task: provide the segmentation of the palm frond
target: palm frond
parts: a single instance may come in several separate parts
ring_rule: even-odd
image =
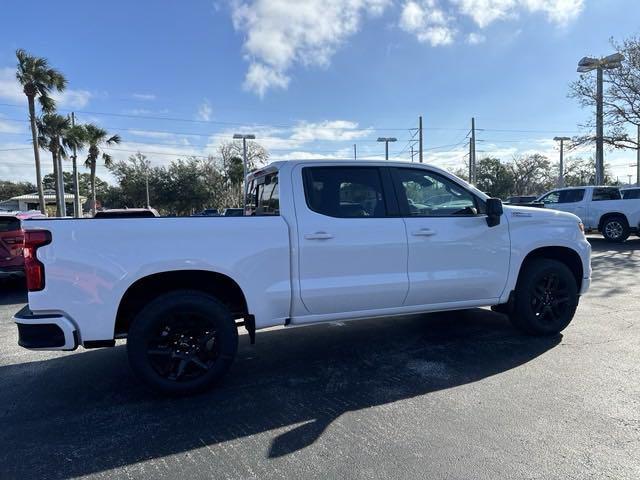
[[[56,108],[56,104],[54,100],[49,96],[40,94],[38,97],[38,102],[40,103],[42,111],[46,114],[50,114],[54,113]]]
[[[106,139],[106,144],[108,145],[117,144],[121,143],[121,137],[117,134],[115,134],[107,140]]]
[[[108,167],[109,167],[112,165],[113,161],[112,157],[110,154],[104,153],[103,152],[102,157],[105,166]]]

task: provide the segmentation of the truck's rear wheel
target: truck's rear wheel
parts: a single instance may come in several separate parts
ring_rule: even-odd
[[[602,224],[601,231],[602,234],[607,241],[614,242],[624,242],[629,237],[630,231],[627,220],[621,216],[611,216],[604,220]]]
[[[567,266],[556,260],[540,258],[529,261],[523,268],[516,288],[514,308],[510,316],[512,323],[523,332],[533,335],[551,335],[556,334],[568,326],[574,316],[578,303],[578,290],[575,278]]]
[[[203,292],[186,290],[169,293],[156,298],[143,308],[135,318],[128,333],[127,348],[130,365],[137,376],[153,389],[162,393],[172,395],[186,395],[201,392],[211,387],[220,380],[230,367],[237,352],[238,340],[237,329],[228,309],[214,297]]]

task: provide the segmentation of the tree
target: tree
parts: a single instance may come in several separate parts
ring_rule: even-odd
[[[585,159],[579,158],[568,158],[565,163],[564,174],[564,182],[566,187],[574,186],[591,185],[595,185],[595,162],[594,158]],[[610,169],[608,164],[605,164],[604,180],[603,185],[613,185],[616,183],[612,177]]]
[[[243,178],[243,142],[239,140],[223,143],[219,148],[219,153],[222,160],[224,175],[230,186],[235,193],[233,202],[234,206],[241,206],[243,203],[243,194],[242,190]],[[269,155],[265,148],[258,143],[253,141],[247,141],[247,171],[250,172],[258,167],[267,163]]]
[[[555,184],[557,175],[554,175],[554,171],[548,158],[540,154],[533,154],[524,156],[515,156],[512,161],[507,164],[513,178],[513,188],[511,193],[515,195],[527,195],[540,194],[552,188]]]
[[[476,166],[476,187],[484,192],[488,193],[492,196],[505,199],[513,192],[513,174],[511,170],[497,158],[487,157],[479,160]]]
[[[45,113],[54,111],[55,103],[50,96],[51,90],[64,91],[67,81],[62,74],[48,65],[48,61],[44,58],[32,56],[22,49],[17,49],[16,54],[18,62],[16,76],[28,100],[29,115],[33,145],[37,187],[41,212],[45,215],[46,209],[42,184],[37,128],[36,123],[35,99],[37,96],[42,109]]]
[[[79,195],[88,198],[91,196],[91,177],[89,173],[79,173],[78,178]],[[96,188],[96,194],[97,198],[102,200],[108,194],[110,186],[107,182],[96,176],[95,180]],[[71,172],[63,172],[63,182],[65,191],[70,191],[74,188],[73,175]],[[54,174],[48,174],[43,177],[43,185],[45,190],[49,189],[53,190],[55,187],[55,179]],[[32,193],[35,190],[31,190]]]
[[[4,200],[9,199],[16,196],[33,193],[36,189],[36,186],[28,182],[22,182],[0,181],[0,200]]]
[[[81,148],[84,137],[84,129],[79,126],[72,127],[71,122],[69,118],[55,113],[47,113],[37,120],[38,136],[39,145],[43,148],[51,152],[53,161],[54,183],[57,216],[60,216],[64,210],[64,199],[60,195],[60,189],[58,185],[58,171],[62,166],[61,160],[68,157],[67,151],[71,148]]]
[[[88,147],[88,153],[85,165],[90,168],[91,182],[91,212],[95,215],[96,207],[96,188],[95,183],[97,162],[100,157],[108,168],[112,163],[112,156],[100,150],[106,146],[120,143],[121,139],[118,134],[110,136],[107,131],[93,124],[86,124],[84,127],[84,139]]]
[[[639,148],[638,141],[630,136],[627,129],[630,125],[640,127],[640,37],[631,37],[621,43],[611,40],[611,44],[616,51],[621,53],[624,57],[621,67],[603,71],[603,109],[605,132],[603,139],[605,143],[615,148]],[[595,130],[596,80],[594,74],[585,74],[569,85],[569,97],[577,99],[581,106],[592,108],[594,113],[584,126],[591,131]],[[595,136],[592,132],[585,135],[575,137],[573,141],[574,145],[581,145],[595,142]]]

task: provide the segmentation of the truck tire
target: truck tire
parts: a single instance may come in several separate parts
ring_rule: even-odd
[[[540,258],[529,261],[524,266],[517,283],[515,294],[514,308],[510,315],[510,320],[515,327],[529,335],[553,335],[560,332],[569,325],[575,313],[578,303],[578,287],[574,276],[566,265],[556,260]]]
[[[203,292],[192,290],[180,290],[161,295],[145,306],[135,317],[129,330],[127,342],[127,349],[130,365],[135,374],[150,388],[160,393],[174,396],[187,395],[202,392],[210,388],[220,380],[229,369],[235,357],[238,346],[238,332],[229,310],[213,296]]]
[[[626,218],[618,215],[614,216],[611,216],[605,219],[602,224],[601,231],[602,234],[607,241],[619,243],[624,242],[629,237],[630,231]]]

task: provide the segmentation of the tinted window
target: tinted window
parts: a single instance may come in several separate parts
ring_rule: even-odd
[[[376,217],[383,217],[387,214],[380,175],[378,168],[360,167],[310,167],[303,169],[305,184],[305,195],[309,208],[318,213],[329,216],[343,218]]]
[[[545,204],[568,203],[573,203],[582,201],[584,197],[585,189],[573,189],[567,190],[555,191],[548,194],[539,200]]]
[[[475,196],[454,182],[435,173],[420,169],[396,168],[398,182],[401,186],[401,194],[405,193],[409,216],[440,216],[463,215],[474,215],[478,213]]]
[[[595,188],[593,194],[593,201],[616,200],[621,199],[620,191],[616,188]]]
[[[6,216],[8,217],[0,217],[0,232],[15,231],[21,229],[20,220],[15,217]]]
[[[623,199],[639,199],[640,197],[640,189],[629,189],[631,190],[627,190],[621,191],[621,192]]]
[[[246,203],[246,215],[262,216],[275,215],[279,215],[279,194],[278,173],[276,172],[252,180],[248,188]]]

